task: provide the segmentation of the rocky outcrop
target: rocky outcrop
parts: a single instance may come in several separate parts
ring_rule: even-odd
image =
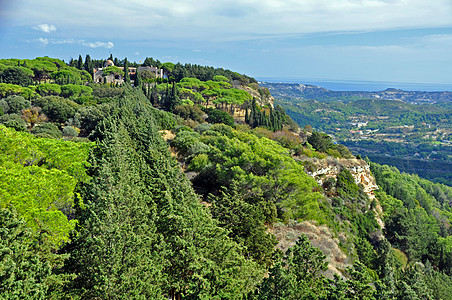
[[[376,215],[376,220],[381,228],[382,230],[384,228],[383,215],[383,210],[378,200],[375,196],[374,191],[379,189],[375,179],[371,173],[369,165],[364,160],[358,159],[335,158],[330,156],[324,159],[321,159],[305,157],[298,158],[310,167],[306,168],[307,174],[315,178],[317,182],[321,185],[329,178],[336,178],[342,168],[348,169],[354,178],[357,185],[362,185],[364,191],[369,197],[370,201],[376,201],[375,209]]]
[[[372,198],[374,195],[374,191],[378,189],[375,179],[371,173],[369,165],[364,160],[358,159],[335,158],[330,156],[324,159],[304,157],[298,158],[301,160],[310,164],[311,168],[306,171],[307,174],[315,178],[321,186],[325,180],[332,177],[336,179],[337,176],[343,167],[348,169],[354,178],[356,184],[363,186],[363,190]]]

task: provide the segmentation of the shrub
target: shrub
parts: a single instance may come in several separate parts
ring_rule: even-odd
[[[205,167],[209,165],[209,158],[207,154],[198,154],[192,159],[188,167],[188,170],[191,171],[201,172]]]
[[[26,125],[26,123],[19,114],[8,114],[0,117],[0,124],[4,124],[7,127],[15,129],[17,131],[25,131],[27,130]]]
[[[8,113],[19,113],[24,109],[31,107],[31,101],[27,100],[21,96],[12,95],[4,99],[8,105],[9,108]]]
[[[204,123],[200,124],[194,128],[194,131],[199,133],[201,134],[206,131],[211,129],[213,125],[209,123]]]
[[[5,99],[1,99],[0,102],[0,109],[2,113],[0,114],[4,115],[2,114],[7,114],[9,111],[9,106],[7,102],[6,103]]]
[[[235,125],[233,117],[226,112],[218,109],[210,108],[204,109],[204,111],[208,114],[208,118],[206,120],[207,122],[212,123],[222,123],[229,126],[234,127]]]
[[[55,138],[60,138],[62,137],[62,133],[57,126],[51,123],[42,123],[35,126],[35,127],[31,129],[31,133],[38,137]]]
[[[54,122],[63,123],[67,121],[68,119],[73,118],[76,111],[77,105],[75,102],[60,98],[53,100],[42,108],[44,113],[50,120]]]
[[[174,114],[178,115],[185,119],[191,119],[197,122],[204,122],[204,121],[203,117],[205,113],[203,112],[199,106],[189,105],[179,105],[174,108]]]
[[[79,129],[78,131],[77,128],[76,128],[72,126],[67,126],[63,127],[63,134],[64,136],[73,137],[77,137],[79,133]]]

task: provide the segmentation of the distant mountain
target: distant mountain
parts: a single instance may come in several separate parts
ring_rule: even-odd
[[[280,99],[287,98],[285,99],[298,98],[311,99],[321,101],[327,101],[336,100],[348,102],[360,98],[370,98],[390,100],[398,100],[413,104],[430,103],[441,103],[452,102],[452,92],[443,91],[435,92],[413,91],[405,91],[391,88],[383,91],[369,92],[371,91],[333,91],[318,86],[312,85],[293,83],[283,83],[259,82],[260,85],[268,88],[273,96]]]

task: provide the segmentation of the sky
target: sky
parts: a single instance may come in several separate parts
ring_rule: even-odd
[[[279,81],[362,82],[380,82],[413,84],[420,83],[446,87],[452,91],[452,0],[207,0],[76,0],[0,0],[0,58],[34,58],[40,56],[50,56],[68,61],[89,54],[92,58],[105,59],[111,54],[120,59],[127,57],[129,61],[143,61],[147,57],[153,57],[162,61],[189,63],[225,68],[257,78]]]

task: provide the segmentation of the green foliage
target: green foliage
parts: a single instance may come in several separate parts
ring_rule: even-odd
[[[61,123],[65,123],[68,119],[73,118],[79,106],[78,104],[70,100],[58,97],[46,97],[46,99],[41,100],[37,103],[42,105],[42,112],[48,117],[50,121]]]
[[[324,133],[318,132],[313,132],[308,138],[308,143],[314,147],[317,151],[323,152],[327,152],[327,150],[333,147],[332,138],[328,135]]]
[[[347,169],[343,168],[339,173],[337,176],[337,181],[336,186],[339,194],[343,195],[347,195],[352,197],[356,197],[358,194],[359,188],[356,184],[354,179],[351,173]]]
[[[179,105],[174,108],[174,114],[178,115],[185,119],[190,119],[195,121],[199,123],[201,123],[205,120],[203,119],[204,113],[199,106],[185,105]]]
[[[183,297],[201,299],[240,298],[252,290],[262,273],[261,268],[253,262],[240,255],[242,249],[227,236],[227,232],[219,227],[199,201],[177,163],[170,155],[166,145],[157,130],[152,112],[153,108],[125,95],[97,127],[97,146],[90,161],[93,167],[89,170],[94,179],[82,186],[82,195],[88,208],[81,212],[79,233],[67,250],[72,254],[66,268],[74,271],[78,277],[69,288],[76,295],[86,298],[104,297],[109,298],[144,298]]]
[[[217,75],[213,76],[213,81],[225,82],[229,82],[229,79],[227,77],[220,75]]]
[[[267,232],[267,228],[264,226],[265,216],[265,208],[262,204],[254,205],[246,202],[246,193],[242,193],[238,190],[240,186],[234,185],[226,192],[222,191],[221,195],[217,197],[210,196],[210,200],[213,204],[211,209],[213,217],[218,220],[220,225],[229,231],[229,236],[238,243],[244,246],[243,253],[244,257],[251,257],[260,264],[271,265],[273,253],[277,242],[275,236]],[[276,217],[276,207],[273,206],[274,210],[274,217]]]
[[[33,90],[27,87],[22,87],[18,85],[4,83],[0,83],[0,98],[4,98],[11,95],[18,95],[24,97],[24,98],[29,99],[35,96],[37,94]]]
[[[91,87],[82,85],[66,84],[68,85],[63,85],[61,88],[61,93],[63,97],[72,98],[70,99],[75,99],[82,96],[91,96],[91,95],[93,91]]]
[[[62,133],[59,128],[55,124],[51,123],[42,123],[35,126],[31,129],[31,133],[36,136],[40,137],[51,138],[60,138],[63,136]]]
[[[77,129],[72,126],[64,126],[62,132],[63,130],[63,135],[66,136],[70,137],[74,137],[78,136],[79,132],[78,133]]]
[[[23,86],[25,86],[29,85],[34,74],[30,69],[24,67],[18,66],[20,67],[17,66],[13,67],[9,67],[0,72],[0,76],[1,80],[5,83]]]
[[[6,126],[7,127],[15,129],[17,131],[25,131],[27,130],[26,123],[24,120],[20,115],[16,114],[7,114],[0,117],[0,124],[2,124]]]
[[[312,246],[305,235],[301,235],[297,241],[294,247],[288,250],[283,258],[278,259],[274,266],[270,268],[269,277],[264,279],[259,289],[256,299],[320,299],[325,297],[325,279],[321,273],[322,271],[326,271],[328,264],[325,260],[325,255],[318,249]]]
[[[116,66],[108,66],[102,70],[103,72],[103,76],[107,76],[111,74],[115,75],[115,76],[119,75],[120,76],[124,76],[124,71],[118,67]]]
[[[48,299],[49,293],[49,285],[52,281],[52,265],[41,257],[36,248],[35,237],[13,210],[1,207],[0,214],[0,298],[5,299]]]
[[[236,125],[232,116],[226,112],[218,109],[210,108],[205,108],[204,111],[209,116],[206,120],[207,122],[212,123],[221,123],[233,127]]]
[[[230,127],[225,125],[215,125],[210,129],[204,130],[194,129],[201,132],[200,141],[210,146],[208,163],[203,159],[204,168],[194,181],[194,185],[206,195],[210,192],[215,194],[223,187],[229,187],[234,182],[239,185],[245,194],[243,199],[249,199],[249,203],[263,207],[277,207],[277,216],[282,219],[294,218],[306,220],[313,219],[321,223],[327,223],[322,205],[322,198],[320,194],[312,191],[317,185],[313,179],[304,173],[302,166],[294,161],[290,156],[289,151],[278,144],[266,138],[259,138],[252,134],[234,130]],[[273,222],[275,217],[270,209],[266,210],[268,212],[264,214],[264,222]]]
[[[55,246],[68,239],[68,234],[74,228],[76,221],[67,219],[73,212],[75,186],[77,182],[88,180],[85,171],[85,164],[90,144],[66,142],[50,139],[38,139],[26,133],[20,133],[8,128],[0,126],[0,202],[2,207],[13,206],[21,216],[34,231],[48,231],[50,236],[49,238]]]
[[[35,90],[42,96],[55,95],[57,96],[61,94],[61,89],[60,85],[56,84],[47,83],[43,83],[39,85],[38,85]]]
[[[20,96],[12,95],[13,96],[9,96],[4,99],[5,101],[8,105],[8,113],[11,114],[15,114],[13,113],[20,114],[22,110],[30,107],[31,105],[30,101],[27,100]]]

